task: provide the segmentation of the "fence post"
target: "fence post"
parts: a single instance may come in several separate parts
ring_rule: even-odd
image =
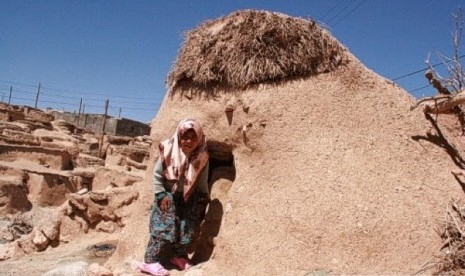
[[[35,104],[35,108],[37,108],[37,105],[40,92],[41,85],[40,81],[39,84],[36,97]]]
[[[103,156],[102,152],[103,146],[103,141],[105,133],[105,129],[107,113],[108,109],[109,102],[108,98],[105,102],[105,113],[103,117],[102,130],[100,141],[99,150],[99,157],[102,158]]]
[[[77,120],[77,127],[79,127],[80,117],[81,113],[82,101],[82,97],[80,100],[78,115]]]
[[[10,104],[12,92],[13,87],[11,86],[10,85],[10,90],[9,95],[8,104]]]

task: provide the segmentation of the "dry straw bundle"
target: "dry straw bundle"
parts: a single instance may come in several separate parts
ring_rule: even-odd
[[[465,275],[465,205],[457,200],[452,200],[447,207],[443,231],[437,231],[438,233],[445,242],[442,253],[439,257],[439,259],[436,263],[436,268],[435,275]]]
[[[246,10],[236,12],[220,19],[206,22],[187,33],[186,40],[168,77],[167,83],[172,89],[182,83],[200,87],[223,85],[230,87],[245,87],[251,84],[280,80],[290,77],[303,77],[331,71],[340,65],[347,61],[345,49],[327,32],[314,22],[300,18],[293,18],[283,14],[262,11]]]

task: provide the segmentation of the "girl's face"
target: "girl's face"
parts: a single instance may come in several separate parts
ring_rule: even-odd
[[[184,153],[189,154],[195,149],[198,144],[198,138],[196,133],[193,129],[189,129],[181,135],[180,140],[181,149],[182,149]]]

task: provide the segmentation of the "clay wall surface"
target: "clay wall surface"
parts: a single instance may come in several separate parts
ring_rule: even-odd
[[[136,121],[124,118],[120,118],[122,119],[117,119],[116,124],[116,135],[131,136],[138,136],[149,135],[150,133],[150,129],[149,125]]]
[[[113,135],[128,136],[134,137],[137,136],[148,135],[150,132],[150,126],[146,124],[136,121],[124,118],[112,118],[107,115],[107,119],[105,123],[105,133]],[[97,134],[101,134],[103,126],[103,114],[81,114],[78,119],[77,113],[61,112],[54,111],[52,112],[56,119],[61,119]]]
[[[42,110],[29,107],[25,107],[24,110],[24,111],[26,118],[27,119],[31,121],[46,122],[50,122],[54,120],[54,116],[50,114],[44,113]]]
[[[66,194],[77,192],[77,187],[70,180],[70,178],[64,175],[49,173],[35,173],[29,172],[29,197],[33,203],[42,205],[51,206],[59,206],[66,201]]]
[[[13,110],[0,109],[0,120],[3,121],[10,121],[24,120],[25,116],[24,114]]]
[[[78,121],[78,116],[76,113],[64,112],[58,112],[54,111],[52,112],[56,119],[66,120],[67,122],[73,124],[90,131],[96,134],[101,134],[103,125],[103,114],[81,114]],[[105,132],[111,134],[115,133],[116,124],[111,121],[111,118],[107,117],[107,120],[105,124]]]
[[[50,168],[60,170],[67,170],[72,168],[71,156],[69,152],[63,150],[57,149],[45,148],[38,146],[30,146],[8,145],[4,144],[0,146],[0,159],[3,161],[12,161],[20,159],[28,160],[34,162],[38,164],[46,164]]]

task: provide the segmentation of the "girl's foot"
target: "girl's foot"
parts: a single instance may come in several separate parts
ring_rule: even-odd
[[[171,259],[170,262],[181,270],[185,270],[193,266],[192,262],[189,259],[185,257],[175,257]]]
[[[141,262],[138,267],[142,271],[148,273],[154,276],[165,276],[169,275],[169,271],[164,268],[159,262],[154,263],[150,263],[148,264],[144,262]]]

